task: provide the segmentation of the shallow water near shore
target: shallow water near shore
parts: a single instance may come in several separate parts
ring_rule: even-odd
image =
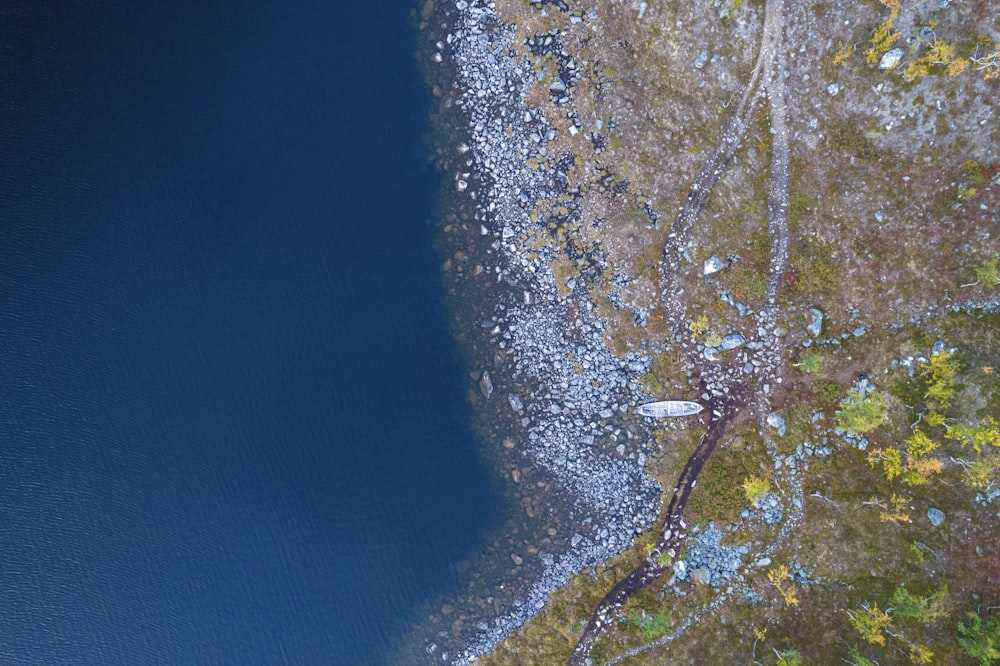
[[[412,63],[415,34],[407,3],[103,3],[99,10],[83,4],[16,2],[8,5],[4,38],[3,172],[0,176],[2,364],[0,503],[0,573],[6,611],[0,616],[0,662],[32,664],[237,663],[384,663],[418,608],[464,579],[454,566],[470,558],[499,527],[504,501],[477,449],[465,362],[455,353],[428,217],[433,194],[445,186],[426,164],[419,138],[426,129],[426,84]]]

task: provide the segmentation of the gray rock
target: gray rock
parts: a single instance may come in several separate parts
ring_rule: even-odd
[[[853,336],[855,337],[859,337],[863,336],[866,332],[866,330],[863,326],[859,326],[853,330]]]
[[[927,515],[932,525],[936,527],[941,525],[944,521],[947,515],[942,511],[934,507],[932,507],[927,511]]]
[[[881,59],[878,65],[878,70],[890,70],[899,65],[904,54],[904,50],[901,48],[894,48],[884,54]]]
[[[814,338],[818,337],[821,333],[824,320],[824,313],[817,308],[811,308],[809,310],[813,317],[813,321],[806,328],[807,332]]]
[[[730,350],[742,346],[745,342],[745,338],[740,334],[731,334],[724,337],[720,345],[720,349],[725,350]]]
[[[691,572],[691,582],[698,584],[704,584],[709,582],[711,578],[711,575],[708,569],[704,567],[700,567]]]
[[[509,393],[507,397],[510,405],[512,409],[516,412],[522,411],[523,407],[523,403],[518,395],[513,393]]]
[[[786,424],[784,419],[779,415],[775,413],[772,413],[767,416],[766,421],[768,425],[776,429],[779,436],[784,436],[786,433]]]
[[[706,276],[717,272],[723,269],[724,267],[723,261],[717,257],[713,256],[708,259],[704,262],[703,273]]]
[[[721,356],[717,348],[711,347],[706,347],[703,354],[707,361],[708,360],[714,362],[721,360]]]
[[[763,557],[754,562],[754,566],[760,568],[769,566],[772,562],[771,558],[767,557]]]
[[[479,382],[480,389],[483,396],[488,399],[490,398],[494,389],[494,386],[487,370],[484,370],[481,378]]]
[[[709,56],[707,51],[702,51],[697,57],[694,63],[694,69],[702,69],[708,61]]]
[[[840,85],[836,83],[828,85],[827,91],[831,96],[835,96],[839,93],[840,89]]]
[[[989,504],[998,498],[1000,498],[1000,488],[994,488],[988,491],[977,493],[975,500],[976,503],[985,506]]]
[[[933,356],[939,354],[945,350],[946,346],[944,342],[940,340],[934,342],[931,352]]]

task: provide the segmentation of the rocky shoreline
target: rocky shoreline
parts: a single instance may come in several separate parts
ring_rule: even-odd
[[[516,61],[510,42],[512,31],[499,20],[494,3],[456,1],[449,34],[438,43],[440,55],[434,61],[453,60],[458,87],[454,102],[467,117],[471,143],[458,147],[466,166],[454,174],[455,188],[475,199],[475,216],[490,264],[481,270],[496,280],[498,298],[489,324],[502,366],[479,381],[482,393],[500,404],[522,428],[513,443],[529,464],[563,491],[566,501],[566,550],[558,553],[539,553],[543,568],[523,599],[518,599],[490,623],[480,621],[474,639],[456,654],[431,642],[426,650],[437,659],[462,665],[488,652],[501,640],[543,608],[550,593],[564,585],[572,575],[620,553],[654,523],[659,511],[662,488],[644,469],[649,445],[624,427],[623,418],[648,398],[638,381],[652,363],[648,356],[632,353],[620,359],[611,353],[604,339],[604,327],[585,291],[572,280],[561,290],[549,265],[551,258],[545,248],[528,249],[526,239],[545,228],[530,215],[536,201],[552,194],[553,176],[529,169],[526,161],[546,155],[546,144],[554,135],[553,128],[538,110],[528,110],[523,98],[535,75],[526,63]]]

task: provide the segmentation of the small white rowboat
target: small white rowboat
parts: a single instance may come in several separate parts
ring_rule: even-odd
[[[657,418],[687,416],[699,413],[704,408],[696,402],[670,400],[669,401],[654,402],[641,405],[637,410],[640,415]]]

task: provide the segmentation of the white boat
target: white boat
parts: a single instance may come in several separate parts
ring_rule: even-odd
[[[696,402],[686,401],[669,400],[644,404],[638,407],[638,412],[640,415],[658,418],[686,416],[699,413],[704,408]]]

